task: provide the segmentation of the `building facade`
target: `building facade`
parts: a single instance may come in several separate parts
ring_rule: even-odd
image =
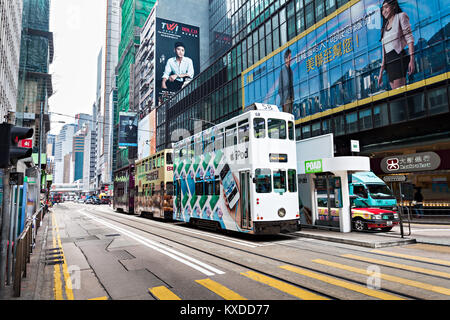
[[[240,113],[245,106],[258,102],[287,106],[295,116],[297,140],[328,133],[334,133],[336,155],[350,155],[350,140],[360,140],[361,154],[371,157],[373,171],[382,176],[388,174],[383,168],[383,159],[390,156],[434,152],[440,156],[440,164],[436,169],[406,172],[411,186],[422,189],[425,200],[450,205],[450,166],[447,162],[450,145],[449,81],[450,61],[448,54],[450,21],[448,0],[427,1],[405,0],[399,2],[403,12],[408,18],[411,32],[407,32],[403,49],[409,60],[392,60],[402,72],[398,87],[381,68],[383,57],[381,0],[311,0],[237,1],[210,1],[210,19],[221,22],[231,35],[231,47],[162,107],[158,107],[158,116],[164,117],[167,133],[183,128],[193,132],[193,118],[204,119],[204,127],[222,122]],[[283,102],[280,77],[283,68],[287,68],[286,56],[292,71],[290,103]],[[166,136],[156,147],[160,151],[179,137]],[[404,161],[426,161],[420,155]],[[231,28],[226,27],[225,16],[231,17]]]
[[[71,161],[66,158],[67,155],[72,153],[73,149],[73,137],[76,131],[76,124],[67,124],[62,127],[60,132],[56,138],[55,147],[55,161],[54,182],[59,184],[64,183],[69,183],[70,177],[70,171]]]
[[[23,5],[22,1],[1,1],[0,6],[0,51],[2,59],[0,66],[0,123],[8,122],[8,118],[9,112],[16,112],[18,85],[19,66],[22,23],[22,13]]]

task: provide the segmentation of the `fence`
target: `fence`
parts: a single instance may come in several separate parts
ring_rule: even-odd
[[[17,239],[15,246],[15,264],[13,268],[14,272],[14,281],[13,283],[14,297],[20,297],[21,293],[21,284],[22,278],[27,278],[27,265],[30,261],[30,259],[36,239],[37,231],[40,226],[43,219],[47,211],[47,207],[41,207],[32,217],[28,219],[23,231]]]

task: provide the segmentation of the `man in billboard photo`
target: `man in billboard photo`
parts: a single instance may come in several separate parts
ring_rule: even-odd
[[[293,110],[294,95],[293,80],[293,72],[290,66],[291,64],[291,58],[292,54],[290,49],[287,49],[284,54],[284,61],[285,63],[281,70],[279,77],[279,83],[278,94],[280,97],[280,104],[284,112],[292,114]]]
[[[193,79],[194,75],[194,70],[193,61],[189,58],[185,56],[185,45],[181,42],[176,42],[174,46],[174,51],[176,56],[169,59],[167,61],[162,79],[162,89],[164,89],[173,92],[179,91],[182,88]]]
[[[413,74],[415,70],[414,47],[414,40],[408,15],[400,8],[397,0],[384,0],[381,10],[383,23],[381,31],[382,53],[382,62],[380,72],[378,78],[378,85],[381,86],[383,82],[382,79],[384,70],[388,71],[387,72],[391,89],[395,89],[400,87],[406,85],[406,72],[409,75]],[[409,56],[406,52],[405,48],[407,45],[409,49]]]
[[[137,143],[137,126],[133,124],[133,120],[131,117],[128,121],[128,125],[125,128],[125,137],[126,143]]]

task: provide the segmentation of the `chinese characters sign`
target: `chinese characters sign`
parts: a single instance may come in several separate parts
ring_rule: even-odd
[[[433,152],[425,152],[423,153],[419,153],[407,155],[401,155],[388,157],[384,158],[381,162],[381,169],[386,173],[404,173],[409,172],[426,171],[435,170],[440,167],[441,161],[440,156]]]

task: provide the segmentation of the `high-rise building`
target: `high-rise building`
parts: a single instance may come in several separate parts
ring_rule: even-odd
[[[46,134],[50,129],[50,122],[48,114],[48,98],[53,94],[52,79],[51,74],[49,74],[49,65],[52,63],[54,54],[53,41],[53,33],[49,31],[50,9],[50,0],[23,0],[22,25],[22,32],[20,56],[19,87],[17,105],[16,123],[19,125],[34,128],[33,151],[38,152],[41,136],[43,140],[42,146],[46,146]],[[41,135],[40,120],[41,115],[43,119],[43,131]]]
[[[450,208],[450,164],[441,160],[450,158],[449,69],[449,1],[441,0],[432,1],[408,0],[399,1],[403,14],[408,15],[409,25],[401,41],[391,46],[402,59],[390,58],[395,55],[391,49],[386,71],[381,66],[386,57],[383,44],[383,19],[381,13],[381,0],[272,0],[266,1],[256,0],[230,1],[210,0],[210,22],[212,33],[210,38],[211,56],[221,51],[219,45],[213,43],[223,35],[232,46],[218,57],[197,77],[173,96],[165,105],[158,108],[158,113],[165,116],[168,133],[182,128],[194,132],[192,117],[204,119],[204,127],[227,120],[242,112],[243,108],[255,102],[269,103],[294,114],[297,140],[329,133],[334,134],[336,156],[351,155],[350,140],[360,140],[361,155],[371,156],[371,169],[381,177],[392,172],[392,168],[403,168],[411,187],[421,188],[425,199],[432,203],[438,202]],[[165,148],[178,138],[166,135],[165,140],[157,144],[157,151]],[[386,161],[392,157],[403,163],[386,168]],[[431,159],[435,159],[436,168],[430,164]]]
[[[22,26],[22,11],[23,5],[22,1],[2,1],[0,4],[0,50],[2,63],[0,63],[0,123],[7,122],[8,118],[9,112],[16,112],[19,68],[20,49]]]
[[[70,183],[64,181],[70,180],[70,161],[66,163],[66,155],[71,154],[73,150],[73,137],[76,131],[76,124],[67,124],[62,127],[60,132],[56,138],[55,149],[55,162],[54,183]],[[69,175],[66,173],[69,172]]]
[[[116,142],[117,141],[119,126],[119,112],[136,111],[134,85],[134,79],[135,55],[140,42],[139,33],[156,1],[157,0],[123,0],[121,3],[121,37],[118,54],[118,64],[116,69],[117,75],[118,101],[118,106],[114,113],[114,132]],[[129,164],[129,159],[136,159],[137,149],[133,147],[134,148],[118,149],[116,156],[116,167],[119,168]]]
[[[72,182],[83,179],[83,169],[84,165],[83,164],[84,160],[85,138],[88,128],[85,124],[84,126],[75,133],[73,138],[73,142],[72,159],[74,171],[73,178]]]

